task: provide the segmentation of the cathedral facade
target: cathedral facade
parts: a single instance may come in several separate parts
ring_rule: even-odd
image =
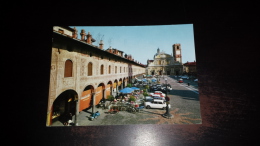
[[[179,44],[173,44],[172,49],[173,56],[162,51],[161,52],[159,48],[157,49],[157,53],[154,55],[153,60],[149,60],[148,58],[147,63],[146,74],[151,75],[179,75],[183,74],[183,68],[181,50],[181,45]]]

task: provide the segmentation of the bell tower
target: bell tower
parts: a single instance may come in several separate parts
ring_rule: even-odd
[[[173,54],[174,62],[177,62],[182,63],[182,59],[181,48],[181,44],[173,44]]]

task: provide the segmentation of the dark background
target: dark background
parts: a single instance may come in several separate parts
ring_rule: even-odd
[[[195,2],[191,3],[183,0],[169,3],[156,2],[153,6],[146,2],[103,3],[90,3],[66,2],[58,4],[51,3],[46,5],[26,2],[16,3],[6,7],[10,10],[3,14],[3,35],[9,47],[1,49],[7,54],[2,56],[4,79],[9,79],[5,84],[6,89],[4,98],[11,99],[4,107],[7,114],[4,118],[6,122],[6,129],[12,138],[10,142],[32,145],[114,145],[199,145],[258,145],[257,137],[259,129],[257,104],[259,76],[258,70],[259,66],[259,57],[258,53],[259,45],[259,28],[258,24],[259,16],[256,12],[256,3],[228,2],[212,2],[203,3]],[[186,24],[191,22],[194,26],[196,59],[198,74],[202,121],[201,125],[139,125],[117,126],[71,127],[46,127],[46,119],[50,64],[52,25],[82,25],[87,26],[108,25],[112,26],[129,25],[153,25],[176,24]]]

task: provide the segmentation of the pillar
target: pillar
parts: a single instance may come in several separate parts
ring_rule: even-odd
[[[96,112],[95,111],[95,93],[92,93],[92,113]]]

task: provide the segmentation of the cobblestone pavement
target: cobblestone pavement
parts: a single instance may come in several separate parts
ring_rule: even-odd
[[[200,112],[200,104],[199,99],[198,88],[197,83],[186,80],[184,80],[184,83],[178,83],[176,79],[168,76],[167,79],[167,83],[171,84],[173,89],[168,95],[170,98],[170,103],[171,105],[170,112],[174,117],[170,119],[164,118],[162,115],[167,111],[159,109],[144,109],[140,112],[136,112],[135,114],[125,111],[121,111],[116,114],[107,114],[108,109],[101,110],[97,108],[101,115],[96,119],[92,121],[88,120],[91,113],[91,109],[87,111],[80,111],[77,121],[78,121],[78,126],[113,125],[118,125],[141,124],[201,124],[202,122]],[[63,126],[63,124],[57,121],[52,124],[52,126]],[[163,82],[165,77],[160,79],[162,84]],[[190,86],[187,85],[187,82],[190,82]]]

